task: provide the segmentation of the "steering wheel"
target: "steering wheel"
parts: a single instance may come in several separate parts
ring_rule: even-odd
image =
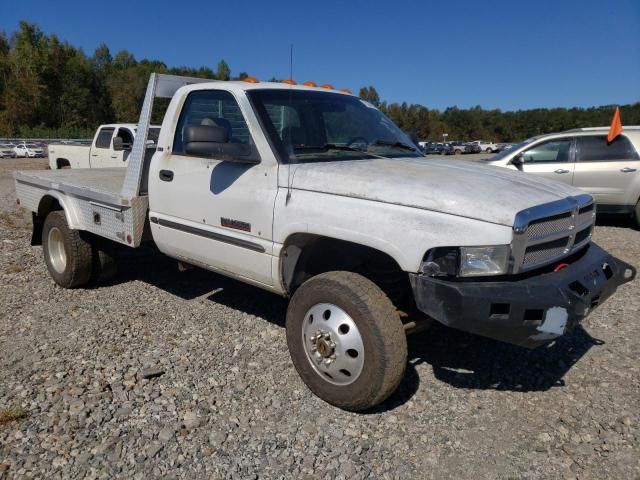
[[[365,137],[359,136],[355,137],[354,137],[347,142],[346,145],[348,147],[352,146],[354,144],[362,144],[366,146],[370,145],[368,141]]]

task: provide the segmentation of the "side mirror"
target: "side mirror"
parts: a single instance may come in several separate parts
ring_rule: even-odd
[[[248,163],[255,164],[261,162],[250,145],[238,143],[229,143],[229,132],[227,128],[219,126],[209,125],[191,125],[186,127],[184,134],[184,142],[185,152],[190,155],[204,157],[211,157],[225,161],[241,163]]]
[[[525,162],[523,157],[523,153],[521,153],[517,155],[511,160],[511,164],[513,164],[518,170],[522,170]]]
[[[124,148],[123,141],[121,137],[115,137],[113,140],[113,150],[116,151],[120,151],[124,150]]]

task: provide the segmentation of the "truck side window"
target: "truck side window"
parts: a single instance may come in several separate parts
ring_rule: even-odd
[[[173,147],[173,154],[184,154],[183,134],[187,125],[214,125],[224,127],[229,130],[229,143],[251,144],[251,137],[246,123],[237,102],[229,92],[216,90],[192,91],[187,97],[177,124]]]
[[[112,135],[115,129],[111,127],[105,127],[100,130],[96,139],[96,148],[102,148],[106,149],[110,148]]]
[[[609,144],[605,135],[599,135],[597,136],[588,136],[578,137],[577,152],[577,160],[582,162],[595,161],[607,161],[638,160],[638,155],[631,143],[624,135],[620,135]]]
[[[557,139],[536,145],[523,152],[523,160],[528,163],[557,163],[568,162],[570,158],[570,153],[572,138],[565,138],[563,139]]]

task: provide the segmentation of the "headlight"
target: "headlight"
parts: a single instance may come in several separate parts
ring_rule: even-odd
[[[433,276],[453,276],[466,277],[499,275],[508,273],[510,254],[510,249],[508,245],[501,245],[497,246],[469,247],[438,247],[431,250],[427,253],[421,266],[421,272],[426,275]]]
[[[509,247],[506,245],[498,246],[476,247],[460,247],[460,260],[459,275],[465,277],[474,276],[497,275],[507,273],[509,262]]]

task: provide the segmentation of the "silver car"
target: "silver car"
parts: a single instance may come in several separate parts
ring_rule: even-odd
[[[0,158],[16,158],[17,156],[16,152],[14,150],[14,145],[10,144],[0,144]]]
[[[608,144],[607,139],[608,127],[585,128],[534,137],[517,144],[486,160],[487,164],[515,169],[569,184],[582,189],[592,194],[596,200],[598,212],[633,215],[637,223],[640,227],[640,126],[625,126],[622,134]]]

